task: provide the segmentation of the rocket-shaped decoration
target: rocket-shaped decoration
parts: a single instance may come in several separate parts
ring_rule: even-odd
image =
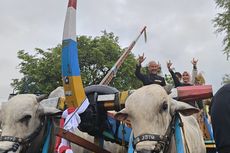
[[[65,95],[66,99],[66,103],[68,107],[79,107],[83,102],[87,101],[80,74],[80,71],[78,57],[78,53],[76,37],[76,11],[77,1],[75,0],[69,0],[68,5],[65,21],[64,28],[62,46],[62,76],[64,88]]]

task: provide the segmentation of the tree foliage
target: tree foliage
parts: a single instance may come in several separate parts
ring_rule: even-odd
[[[225,74],[225,75],[222,79],[222,84],[226,84],[230,83],[230,74]]]
[[[37,48],[35,50],[35,54],[31,55],[23,50],[18,51],[18,58],[22,61],[19,65],[20,72],[24,76],[20,79],[13,79],[13,82],[10,84],[20,93],[48,93],[57,87],[62,85],[61,74],[61,45],[57,45],[57,47],[49,49],[47,51]],[[103,35],[93,38],[89,36],[81,36],[77,37],[78,46],[79,60],[81,75],[83,82],[84,86],[87,86],[95,84],[99,84],[100,82],[124,51],[118,44],[118,37],[114,36],[114,34],[103,31]],[[119,90],[135,89],[141,86],[141,82],[137,80],[134,74],[136,62],[134,55],[130,54],[121,67],[118,71],[116,76],[110,84]]]
[[[223,51],[225,55],[226,54],[228,60],[230,56],[230,1],[228,0],[215,0],[216,3],[218,7],[222,9],[222,12],[217,14],[217,17],[213,20],[214,22],[214,26],[217,30],[215,31],[218,33],[224,33],[225,35],[223,42],[224,47]]]
[[[60,60],[61,58],[61,44],[56,47],[51,49],[48,49],[48,51],[43,51],[42,49],[36,48],[35,50],[35,54],[31,55],[23,50],[18,51],[18,58],[23,61],[19,64],[19,72],[24,76],[20,79],[13,79],[13,82],[10,84],[20,93],[47,93],[53,90],[55,86],[56,87],[62,85],[61,74],[60,68],[61,66]]]
[[[169,84],[173,86],[174,86],[174,82],[172,77],[171,74],[165,74],[165,77],[164,77],[167,84]]]

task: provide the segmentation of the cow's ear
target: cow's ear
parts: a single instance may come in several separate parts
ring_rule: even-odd
[[[176,112],[178,112],[185,116],[187,116],[191,115],[195,113],[198,113],[199,111],[199,109],[192,106],[184,102],[177,101],[173,99],[172,100],[172,104],[170,110],[172,115],[173,114]]]
[[[41,115],[53,115],[61,113],[61,110],[51,107],[45,107],[42,105],[37,106],[39,107],[38,110],[40,111]]]
[[[171,95],[171,91],[173,87],[172,85],[167,84],[167,85],[163,87],[169,96],[170,93]]]
[[[128,118],[128,114],[125,108],[115,114],[114,118],[118,120],[123,121],[127,119]]]

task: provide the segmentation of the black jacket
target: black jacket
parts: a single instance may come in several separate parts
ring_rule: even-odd
[[[142,66],[138,65],[137,64],[135,74],[138,79],[142,81],[144,85],[157,84],[162,85],[160,86],[164,86],[166,85],[165,80],[164,78],[156,74],[151,74],[145,75],[140,72],[141,67]]]
[[[216,143],[217,151],[219,151],[219,153],[230,153],[230,84],[227,84],[218,90],[212,99],[211,106],[212,104],[211,111],[211,117],[214,135],[214,138]]]

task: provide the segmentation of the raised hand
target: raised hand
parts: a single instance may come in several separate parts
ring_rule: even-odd
[[[194,66],[196,66],[198,61],[198,58],[196,61],[195,58],[193,58],[191,62],[193,65]]]
[[[170,59],[167,63],[167,66],[168,70],[171,70],[172,63]]]
[[[143,52],[142,56],[138,55],[138,61],[140,65],[146,58],[145,56],[144,58],[144,54]]]
[[[157,63],[160,68],[161,66],[161,65],[159,61],[157,62],[159,63]]]
[[[161,71],[161,65],[159,61],[157,62],[158,70],[160,73]]]

